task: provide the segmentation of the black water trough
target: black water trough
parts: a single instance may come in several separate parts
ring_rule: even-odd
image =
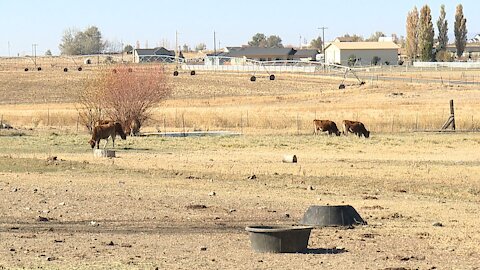
[[[245,228],[249,233],[251,245],[254,251],[262,253],[297,253],[306,252],[310,234],[313,227],[309,226],[249,226]]]
[[[320,227],[335,226],[342,226],[363,225],[367,224],[353,207],[349,205],[325,206],[318,206],[314,205],[309,207],[302,218],[299,223],[305,225]]]

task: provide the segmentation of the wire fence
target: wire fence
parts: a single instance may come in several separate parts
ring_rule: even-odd
[[[435,112],[427,113],[395,112],[372,116],[365,112],[353,112],[333,115],[329,117],[322,116],[321,112],[310,111],[286,112],[282,114],[249,110],[231,111],[227,112],[210,110],[201,111],[181,110],[174,109],[169,111],[153,113],[151,120],[146,122],[142,131],[167,132],[181,132],[227,130],[247,134],[263,133],[301,135],[313,134],[313,119],[328,119],[336,122],[338,129],[342,131],[342,120],[349,120],[362,121],[371,133],[394,133],[424,131],[439,131],[448,117],[448,113],[439,113]],[[59,127],[73,129],[80,133],[85,133],[89,130],[76,110],[61,112],[47,109],[47,110],[32,112],[32,115],[24,114],[20,115],[13,113],[6,112],[0,116],[0,123],[6,123],[15,128]],[[474,112],[460,111],[455,118],[457,130],[464,131],[480,131],[480,120]]]

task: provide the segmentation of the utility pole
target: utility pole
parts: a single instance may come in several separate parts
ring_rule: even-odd
[[[326,53],[325,52],[325,42],[324,33],[327,28],[328,30],[328,27],[327,27],[321,26],[323,27],[316,28],[322,30],[322,54]],[[325,59],[325,56],[324,57]]]
[[[36,67],[36,49],[38,45],[39,44],[32,44],[32,54],[34,57],[34,64]]]
[[[175,60],[177,64],[178,62],[178,55],[179,57],[178,48],[178,31],[176,31],[175,34]]]
[[[121,51],[121,62],[123,63],[124,62],[123,58],[124,50],[124,44],[122,39],[121,44],[121,49],[120,47]]]
[[[213,34],[214,34],[213,38],[214,36],[214,56],[216,56],[216,33],[215,30]]]

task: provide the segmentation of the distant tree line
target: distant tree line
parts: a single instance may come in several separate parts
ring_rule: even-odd
[[[103,40],[102,35],[98,27],[94,26],[90,26],[83,31],[80,31],[74,28],[70,28],[65,30],[63,34],[61,42],[59,45],[60,53],[63,55],[85,55],[105,53],[113,53],[128,52],[133,50],[133,48],[130,44],[122,48],[123,44],[117,41],[113,41]]]
[[[406,47],[407,57],[412,60],[420,59],[422,61],[451,61],[450,53],[447,52],[448,38],[448,22],[446,18],[445,5],[441,5],[439,18],[436,23],[438,33],[435,41],[435,32],[432,20],[430,7],[426,5],[421,8],[420,13],[415,6],[407,15],[406,25],[407,37]],[[460,3],[456,8],[454,30],[456,53],[457,57],[461,57],[465,49],[467,38],[466,18],[463,13],[463,7]]]

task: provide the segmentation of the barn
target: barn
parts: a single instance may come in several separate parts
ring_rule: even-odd
[[[384,42],[341,42],[335,41],[326,46],[325,51],[325,62],[329,64],[335,64],[348,65],[350,57],[351,58],[357,59],[356,65],[371,65],[374,59],[378,60],[376,64],[397,64],[398,60],[399,46],[393,42],[388,41]]]

